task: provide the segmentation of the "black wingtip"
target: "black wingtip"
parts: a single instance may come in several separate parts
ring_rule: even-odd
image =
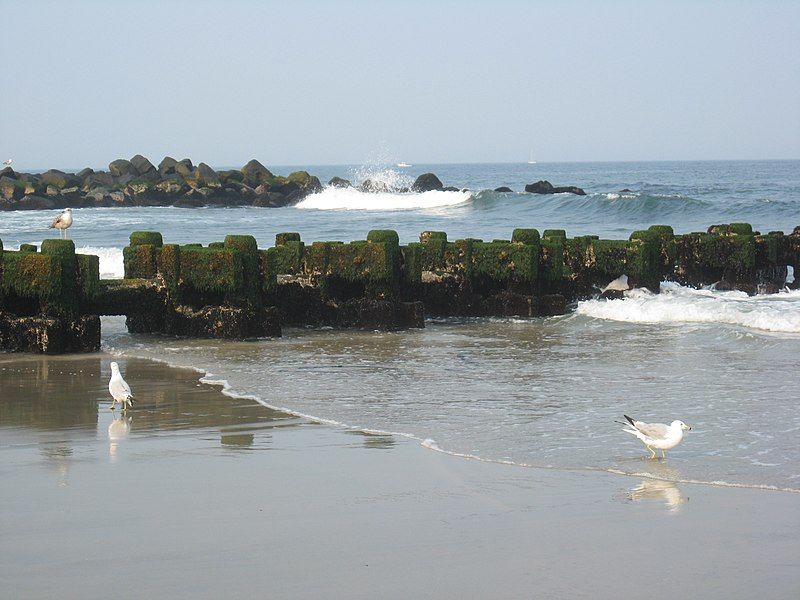
[[[623,415],[626,420],[632,425],[634,425],[634,421],[632,418],[627,415]]]

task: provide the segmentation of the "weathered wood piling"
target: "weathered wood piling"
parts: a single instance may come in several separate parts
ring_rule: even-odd
[[[669,226],[655,226],[633,233],[628,240],[602,240],[595,236],[567,237],[563,230],[514,229],[510,240],[448,239],[445,232],[425,231],[418,242],[401,246],[396,231],[374,230],[362,241],[304,243],[296,232],[277,234],[274,248],[259,249],[253,236],[234,235],[207,246],[165,244],[159,232],[133,232],[124,251],[124,279],[99,280],[99,257],[77,254],[71,240],[44,240],[41,249],[25,244],[17,251],[4,250],[0,240],[0,350],[53,353],[84,352],[100,349],[100,315],[124,315],[129,332],[234,339],[280,336],[282,325],[394,330],[424,326],[424,316],[543,316],[563,314],[572,302],[595,295],[612,280],[625,273],[631,286],[657,291],[662,280],[672,280],[688,285],[742,290],[750,294],[776,292],[786,284],[788,266],[800,274],[800,226],[790,234],[754,232],[749,224],[712,225],[706,232],[675,235]]]

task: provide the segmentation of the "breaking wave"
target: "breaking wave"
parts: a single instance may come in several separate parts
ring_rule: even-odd
[[[579,302],[576,310],[577,314],[600,319],[634,323],[714,323],[737,326],[757,330],[782,333],[800,334],[800,291],[786,291],[778,294],[749,296],[743,292],[687,288],[671,282],[663,282],[661,286],[661,294],[655,294],[643,289],[637,289],[626,292],[625,298],[614,300],[591,300]]]
[[[87,246],[76,247],[76,253],[95,255],[99,257],[100,279],[107,279],[122,278],[124,275],[123,251],[119,248]]]
[[[427,209],[458,205],[467,202],[471,196],[470,192],[452,191],[433,191],[418,193],[385,192],[377,193],[367,193],[354,188],[345,188],[327,187],[322,192],[310,195],[295,206],[299,209],[334,210],[400,210]]]

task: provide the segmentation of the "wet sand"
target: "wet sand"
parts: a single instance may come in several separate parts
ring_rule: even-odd
[[[278,598],[610,598],[626,596],[649,598],[789,598],[800,588],[800,494],[667,483],[600,473],[527,469],[462,459],[428,450],[409,440],[340,430],[270,410],[251,401],[226,397],[215,387],[197,383],[198,373],[143,360],[118,360],[138,400],[124,421],[108,410],[107,384],[109,356],[61,357],[0,356],[0,598],[207,598],[248,596]]]

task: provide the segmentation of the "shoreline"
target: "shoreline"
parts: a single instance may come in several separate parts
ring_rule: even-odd
[[[0,470],[4,475],[0,529],[6,550],[0,571],[6,592],[16,597],[104,597],[110,584],[120,598],[160,595],[182,598],[261,592],[273,597],[373,597],[377,588],[382,596],[515,597],[535,595],[558,598],[613,597],[620,584],[651,589],[653,598],[670,598],[674,590],[665,582],[678,575],[696,593],[712,599],[754,593],[766,598],[783,598],[800,583],[796,561],[771,558],[797,556],[798,541],[784,534],[800,523],[800,506],[791,495],[692,486],[690,495],[677,485],[641,480],[637,483],[597,473],[515,469],[429,452],[406,439],[334,429],[276,413],[262,406],[223,395],[217,387],[197,382],[197,371],[168,367],[147,359],[119,358],[140,399],[127,416],[132,419],[128,433],[111,441],[106,430],[112,418],[104,392],[109,354],[74,357],[2,356],[0,382],[16,381],[26,396],[4,394],[0,424]],[[652,538],[659,539],[659,551],[652,550]]]

